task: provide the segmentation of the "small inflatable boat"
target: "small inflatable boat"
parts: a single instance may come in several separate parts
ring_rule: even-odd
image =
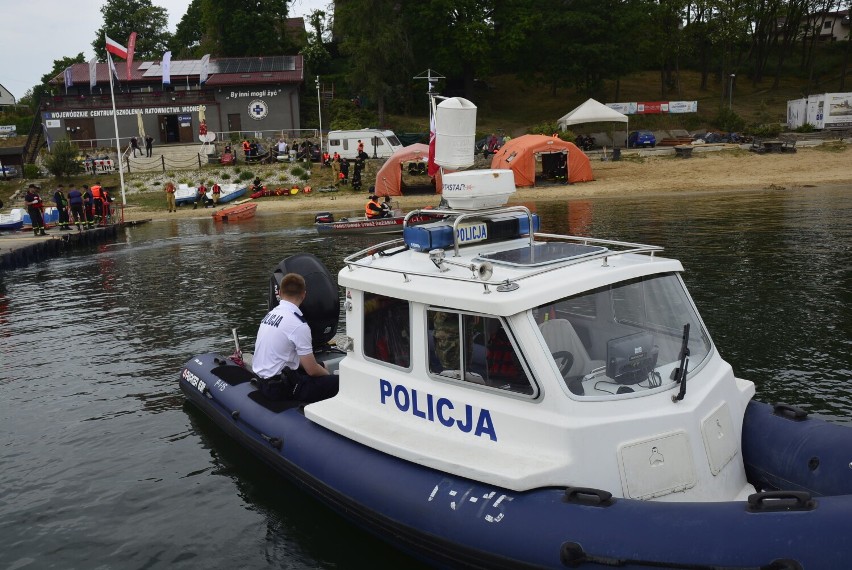
[[[754,384],[738,377],[717,350],[682,279],[683,266],[652,245],[541,233],[538,218],[522,206],[504,207],[515,186],[509,169],[445,173],[442,191],[451,209],[415,211],[407,215],[432,217],[433,221],[403,226],[403,237],[348,255],[336,281],[317,258],[305,253],[283,260],[270,277],[269,306],[276,302],[277,285],[287,272],[303,274],[310,292],[302,309],[312,331],[317,359],[341,377],[338,395],[317,403],[266,401],[241,355],[201,354],[184,363],[178,384],[186,396],[234,439],[349,520],[409,553],[444,568],[704,568],[829,569],[848,568],[852,555],[852,428],[814,418],[793,406],[753,402]],[[341,308],[340,289],[346,334],[332,347]]]

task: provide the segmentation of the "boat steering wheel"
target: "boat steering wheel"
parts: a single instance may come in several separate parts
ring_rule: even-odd
[[[551,354],[563,378],[566,378],[574,362],[574,358],[572,353],[568,351],[558,351]]]

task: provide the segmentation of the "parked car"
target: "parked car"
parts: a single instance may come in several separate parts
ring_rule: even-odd
[[[627,143],[629,148],[646,147],[656,147],[656,139],[653,133],[649,131],[634,131],[629,134]]]
[[[19,174],[18,170],[12,166],[0,166],[0,178],[10,178],[17,177]]]

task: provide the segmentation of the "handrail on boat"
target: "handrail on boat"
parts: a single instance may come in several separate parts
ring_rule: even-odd
[[[536,233],[531,231],[529,235],[529,247],[534,249],[537,238],[581,243],[585,245],[591,244],[622,248],[617,250],[609,249],[592,255],[563,259],[544,265],[530,268],[524,274],[500,280],[480,280],[473,274],[469,277],[459,277],[440,274],[441,279],[479,283],[485,286],[485,293],[490,292],[488,285],[502,285],[513,283],[572,265],[603,258],[605,265],[609,256],[628,254],[648,254],[652,259],[656,252],[663,251],[664,247],[645,244],[587,237],[544,233]],[[463,219],[503,213],[520,212],[527,214],[530,228],[534,228],[531,210],[523,206],[513,206],[475,211],[438,210],[415,210],[407,214],[403,222],[405,228],[410,217],[426,215],[437,217],[454,216],[453,228],[455,257],[459,257],[458,226]],[[399,269],[391,267],[377,267],[361,262],[367,257],[373,258],[377,255],[388,255],[387,252],[395,248],[406,248],[405,238],[399,238],[363,249],[344,258],[344,262],[351,272],[357,266],[402,274],[407,282],[409,276],[437,277],[434,273]]]

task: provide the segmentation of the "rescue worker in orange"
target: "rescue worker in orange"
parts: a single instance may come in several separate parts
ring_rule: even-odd
[[[94,217],[95,223],[99,225],[103,217],[104,193],[103,193],[101,184],[98,180],[95,184],[90,187],[91,195],[92,193],[94,212]]]
[[[203,208],[205,204],[207,188],[204,186],[204,182],[201,181],[197,190],[196,199],[192,209],[196,209],[200,204]]]
[[[365,206],[365,214],[368,219],[375,219],[379,218],[384,217],[384,211],[379,203],[379,200],[377,195],[374,194],[370,196],[370,199]]]
[[[212,198],[214,206],[217,206],[219,201],[221,192],[221,188],[219,184],[214,182],[212,189]]]
[[[172,181],[168,181],[165,187],[165,191],[167,200],[168,212],[175,212],[176,210],[175,193],[176,189]]]

